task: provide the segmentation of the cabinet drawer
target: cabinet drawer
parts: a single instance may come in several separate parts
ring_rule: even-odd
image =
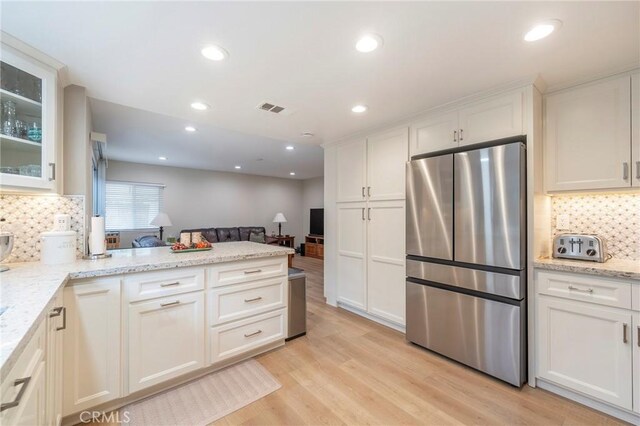
[[[277,311],[211,328],[210,335],[211,363],[215,363],[241,354],[264,345],[285,339],[287,326],[286,321],[286,310],[282,309]]]
[[[626,282],[622,282],[601,277],[593,277],[574,274],[538,271],[537,276],[537,289],[538,293],[570,299],[584,301],[602,305],[622,308],[631,309],[631,284]]]
[[[227,263],[210,267],[208,275],[209,286],[216,287],[253,281],[260,279],[273,277],[286,276],[288,271],[287,256],[280,256],[271,258]]]
[[[211,325],[215,325],[280,308],[285,307],[285,294],[287,282],[287,277],[276,277],[239,285],[222,287],[212,290],[210,294],[210,317]]]
[[[204,268],[176,268],[178,269],[164,270],[126,275],[124,279],[124,286],[129,302],[139,301],[189,292],[204,289]]]
[[[1,386],[0,399],[3,404],[15,401],[19,393],[22,392],[19,404],[13,407],[6,409],[0,413],[0,423],[4,425],[10,425],[19,422],[20,419],[25,417],[33,417],[29,411],[39,410],[28,403],[29,397],[38,381],[37,378],[44,360],[46,331],[45,326],[46,320],[37,328],[37,330],[20,355],[16,363],[6,377]]]

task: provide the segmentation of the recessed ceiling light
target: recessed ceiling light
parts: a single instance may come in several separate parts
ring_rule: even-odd
[[[241,169],[241,166],[239,165],[237,165],[233,168],[237,169]]]
[[[289,151],[294,150],[294,147],[292,146],[286,146],[286,150],[291,150]]]
[[[364,113],[369,108],[365,105],[357,105],[351,108],[352,112],[357,113]]]
[[[161,156],[159,156],[158,159],[162,161],[168,160],[167,159],[167,157]]]
[[[371,52],[375,50],[382,45],[383,42],[381,37],[376,34],[366,34],[360,38],[357,42],[355,46],[358,51],[363,53],[367,53]]]
[[[196,130],[196,128],[192,126],[186,126],[185,129],[185,131],[190,132],[195,132]]]
[[[206,58],[215,61],[220,61],[226,59],[228,56],[228,52],[224,49],[218,46],[214,45],[210,45],[205,47],[201,50],[202,55]]]
[[[200,110],[201,111],[209,109],[211,107],[207,104],[202,102],[197,101],[192,103],[191,102],[191,107],[196,110]]]
[[[309,132],[305,132],[301,133],[301,136],[304,137],[313,137],[314,135],[313,133]]]
[[[292,176],[296,176],[294,175],[297,173],[293,172],[288,173]]]
[[[524,40],[530,42],[536,41],[544,38],[550,35],[554,30],[559,28],[562,24],[562,22],[558,20],[547,20],[549,21],[542,22],[536,25],[525,34]]]

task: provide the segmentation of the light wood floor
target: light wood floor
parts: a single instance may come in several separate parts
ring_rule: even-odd
[[[256,357],[283,385],[279,390],[219,420],[216,425],[231,425],[374,424],[392,425],[407,424],[438,425],[608,425],[623,424],[615,419],[545,391],[526,386],[518,389],[406,342],[403,334],[327,304],[323,296],[323,265],[320,260],[296,256],[294,266],[305,269],[307,275],[308,321],[308,335],[286,343],[284,347]]]

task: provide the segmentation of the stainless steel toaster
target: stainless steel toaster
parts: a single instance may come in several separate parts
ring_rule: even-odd
[[[571,259],[592,261],[604,263],[609,257],[605,239],[593,234],[560,234],[554,237],[553,246],[553,257]]]

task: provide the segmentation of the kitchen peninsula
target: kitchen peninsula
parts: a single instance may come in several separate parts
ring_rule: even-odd
[[[287,327],[287,257],[293,249],[248,242],[216,243],[210,252],[173,253],[166,247],[114,251],[112,258],[95,261],[80,260],[68,265],[47,266],[32,262],[9,264],[10,270],[2,274],[0,287],[2,307],[7,309],[0,316],[0,373],[4,397],[17,396],[21,386],[13,386],[17,378],[32,377],[22,398],[58,400],[46,405],[61,407],[47,416],[65,417],[86,409],[112,409],[230,364],[284,344]],[[21,414],[17,408],[2,412],[3,422]],[[46,419],[37,416],[36,424],[44,424]]]

